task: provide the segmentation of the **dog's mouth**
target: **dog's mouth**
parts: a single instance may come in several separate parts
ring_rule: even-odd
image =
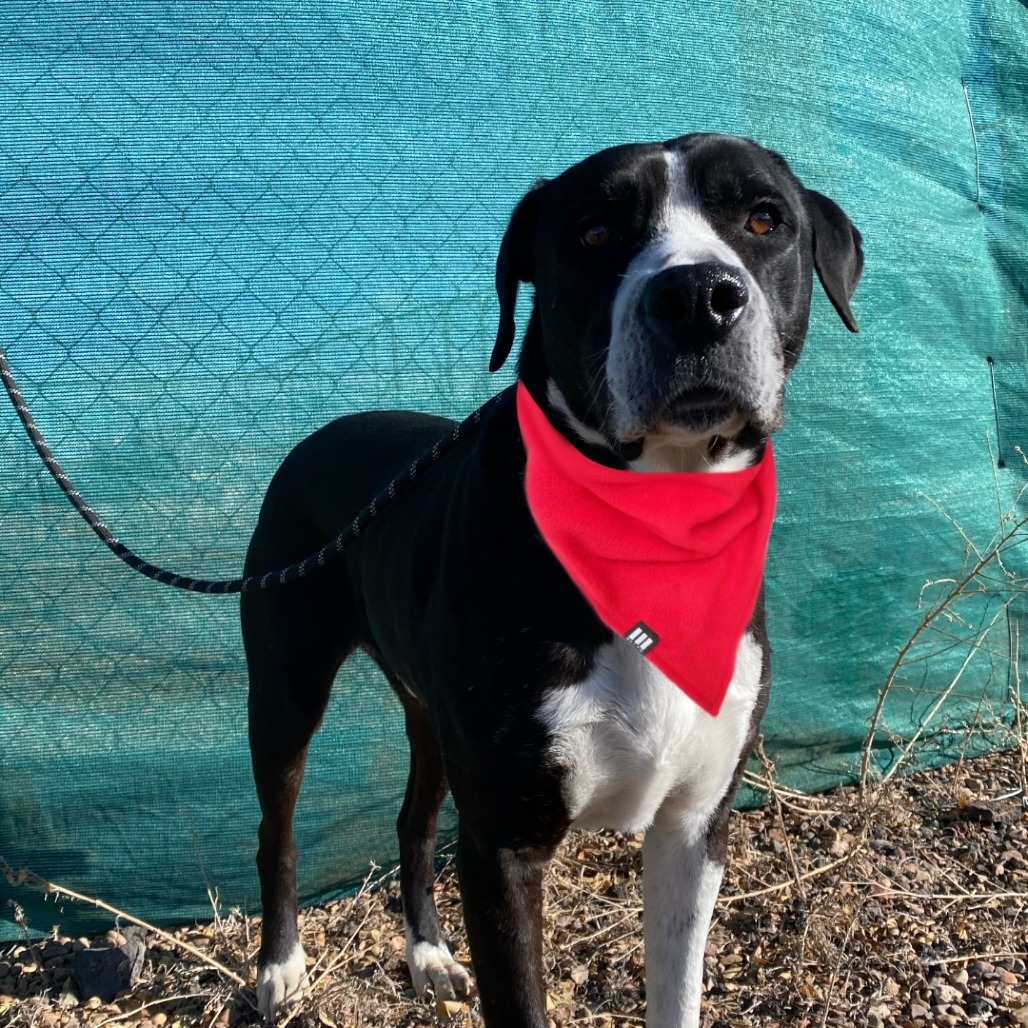
[[[674,392],[656,407],[648,427],[612,444],[614,450],[622,460],[631,465],[641,460],[650,464],[650,470],[698,470],[710,464],[711,455],[726,444],[740,437],[750,422],[746,405],[738,398],[716,387],[696,386]]]
[[[722,390],[705,386],[700,386],[677,393],[665,403],[661,419],[668,426],[699,434],[706,434],[717,430],[723,433],[733,423],[741,421],[742,416],[738,401]]]

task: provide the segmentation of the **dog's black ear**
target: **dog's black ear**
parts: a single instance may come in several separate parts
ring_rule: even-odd
[[[519,283],[532,281],[531,251],[545,179],[540,180],[519,202],[512,215],[501,244],[496,265],[496,289],[500,306],[498,330],[489,366],[490,372],[495,372],[504,364],[514,344],[516,329],[514,317]]]
[[[849,305],[861,275],[864,261],[861,235],[841,208],[829,198],[812,190],[807,190],[813,230],[813,256],[815,268],[824,289],[834,307],[849,330],[857,333],[858,327]]]

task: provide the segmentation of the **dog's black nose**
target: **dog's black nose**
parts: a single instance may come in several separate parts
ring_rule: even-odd
[[[644,323],[660,338],[676,348],[699,351],[723,338],[740,317],[749,299],[747,285],[738,272],[726,265],[714,262],[671,267],[655,275],[645,286],[641,300]]]

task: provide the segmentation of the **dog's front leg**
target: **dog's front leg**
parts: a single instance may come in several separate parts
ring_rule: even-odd
[[[484,1020],[488,1028],[545,1028],[547,1023],[542,968],[542,881],[544,868],[552,855],[551,847],[504,845],[471,830],[461,823],[456,861],[464,909],[464,916]]]
[[[705,943],[724,868],[720,835],[725,828],[719,817],[712,834],[709,819],[672,808],[662,810],[644,839],[643,859],[644,931],[647,1011],[646,1028],[695,1028],[699,1025]]]

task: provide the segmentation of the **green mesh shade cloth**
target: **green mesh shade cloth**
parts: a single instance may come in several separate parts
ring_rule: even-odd
[[[0,8],[0,337],[39,423],[77,484],[124,541],[158,564],[208,577],[237,575],[266,482],[291,445],[332,417],[358,408],[408,406],[459,417],[510,380],[485,371],[497,317],[492,264],[510,210],[529,185],[607,144],[711,129],[748,135],[784,153],[803,180],[840,202],[864,233],[868,265],[854,304],[862,334],[851,337],[817,289],[807,350],[789,390],[789,424],[776,443],[782,497],[770,555],[768,598],[776,674],[764,745],[787,786],[816,790],[854,777],[880,691],[900,650],[955,580],[975,566],[1025,483],[1028,297],[1028,8],[1015,0],[850,4],[832,0],[707,0],[695,3],[565,3],[131,2],[7,0]],[[181,594],[135,576],[100,547],[48,478],[9,407],[0,401],[0,856],[157,923],[209,915],[208,888],[226,905],[257,911],[255,803],[245,739],[245,671],[234,599]],[[998,741],[1012,710],[1012,653],[1027,615],[1012,579],[1026,571],[1023,551],[1011,545],[1003,563],[990,561],[952,619],[934,619],[905,657],[878,723],[873,764],[890,767],[915,735],[918,760],[929,765]],[[338,893],[396,856],[393,828],[407,771],[399,707],[366,661],[347,666],[313,749],[298,818],[301,893],[309,900]],[[13,899],[35,932],[91,930],[110,918],[0,882],[0,938],[18,936]]]

